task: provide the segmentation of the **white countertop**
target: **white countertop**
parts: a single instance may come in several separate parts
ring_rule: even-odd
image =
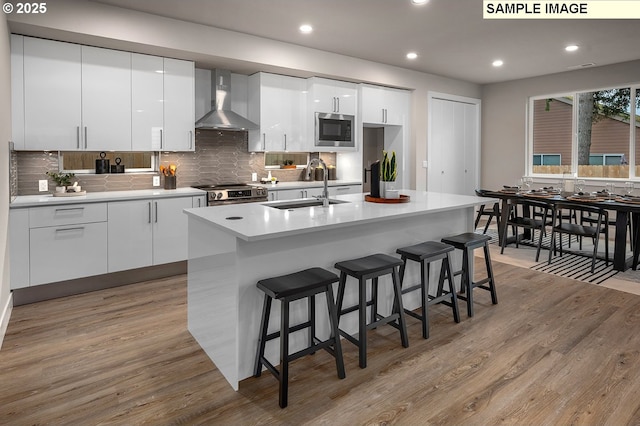
[[[42,195],[17,196],[10,204],[10,208],[20,208],[33,207],[47,205],[64,205],[82,203],[117,201],[154,198],[170,198],[175,197],[204,195],[206,192],[198,189],[187,187],[172,190],[156,189],[116,191],[98,192],[90,192],[83,196],[63,197],[55,197],[50,193]]]
[[[323,187],[324,184],[323,181],[299,181],[283,182],[281,181],[274,185],[269,183],[257,182],[251,182],[251,184],[258,184],[265,187],[270,191],[284,190],[291,189],[299,189],[310,188]],[[344,180],[328,180],[328,186],[339,186],[358,185],[362,185],[362,181]]]
[[[364,194],[354,194],[331,197],[339,200],[350,201],[346,203],[330,205],[329,207],[309,207],[290,210],[282,210],[266,206],[262,203],[253,203],[218,206],[196,209],[186,209],[185,212],[192,218],[208,222],[213,226],[224,230],[234,236],[247,241],[256,241],[335,228],[351,226],[357,224],[379,222],[444,211],[470,207],[491,202],[493,201],[485,197],[470,196],[409,190],[400,190],[401,194],[410,196],[411,201],[407,203],[388,204],[364,202]],[[231,217],[239,217],[242,219],[227,219]],[[291,201],[283,201],[279,203],[286,203]]]

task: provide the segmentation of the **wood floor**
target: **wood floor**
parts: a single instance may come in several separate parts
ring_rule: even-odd
[[[448,307],[433,307],[430,339],[422,339],[418,321],[408,318],[410,347],[403,349],[397,331],[387,325],[369,333],[368,367],[360,370],[355,346],[344,342],[347,378],[338,380],[332,359],[324,351],[295,361],[291,367],[289,408],[278,408],[276,380],[269,374],[243,381],[238,392],[233,391],[186,330],[186,276],[180,276],[14,308],[0,356],[0,424],[22,425],[27,424],[212,424],[235,425],[268,424],[328,424],[335,425],[382,424],[423,425],[430,424],[619,425],[640,423],[640,297],[495,262],[500,304],[491,306],[488,292],[477,290],[476,317],[454,324]]]

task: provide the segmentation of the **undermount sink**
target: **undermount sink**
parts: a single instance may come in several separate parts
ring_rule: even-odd
[[[266,206],[283,210],[302,208],[311,207],[319,207],[323,206],[323,199],[301,199],[299,200],[285,201],[279,202],[279,201],[267,203],[262,204]],[[331,205],[347,203],[349,202],[335,199],[329,199],[329,204]]]

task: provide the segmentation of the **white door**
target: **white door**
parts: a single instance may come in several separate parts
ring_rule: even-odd
[[[427,191],[472,195],[479,184],[480,114],[480,100],[435,94],[429,94],[429,123]]]

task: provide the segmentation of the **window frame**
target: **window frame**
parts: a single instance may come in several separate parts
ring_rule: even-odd
[[[628,160],[629,172],[629,176],[624,178],[598,177],[593,178],[588,177],[578,176],[578,139],[577,141],[578,133],[577,124],[579,112],[575,104],[572,106],[571,147],[571,172],[576,178],[594,181],[640,181],[640,173],[636,175],[636,164],[635,160],[636,154],[636,149],[640,150],[640,140],[636,140],[635,133],[636,126],[640,124],[635,122],[637,117],[635,103],[640,95],[640,82],[631,83],[605,87],[558,92],[543,95],[529,96],[527,104],[526,142],[525,153],[525,174],[532,177],[548,179],[555,179],[562,178],[562,174],[535,173],[533,169],[534,119],[534,102],[542,99],[557,98],[571,96],[574,100],[577,99],[579,93],[630,88],[629,141],[629,156]]]
[[[153,151],[151,157],[151,168],[131,168],[125,167],[125,172],[122,174],[147,173],[157,173],[160,162],[160,152],[156,151]],[[73,173],[77,175],[86,175],[95,174],[95,167],[91,169],[76,169],[76,170],[64,168],[64,153],[76,153],[73,151],[58,151],[59,171],[67,173]]]

